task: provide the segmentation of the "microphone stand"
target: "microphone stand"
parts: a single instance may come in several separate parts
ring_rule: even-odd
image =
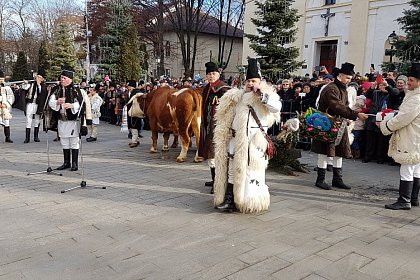
[[[76,189],[89,187],[101,189],[106,189],[106,187],[102,187],[88,186],[85,180],[84,165],[82,147],[81,133],[79,131],[79,146],[81,162],[81,166],[82,176],[80,185],[66,189],[61,191],[61,193],[65,193]],[[82,94],[82,102],[78,111],[76,121],[72,130],[71,135],[73,135],[77,124],[81,123],[81,119],[80,115],[84,104],[84,98]]]
[[[62,176],[62,173],[55,172],[51,167],[50,164],[50,154],[49,143],[48,132],[48,128],[45,127],[45,119],[44,121],[45,115],[46,107],[49,101],[50,96],[51,92],[51,88],[48,92],[47,96],[42,112],[44,118],[39,118],[43,120],[43,124],[46,135],[46,139],[47,159],[47,169],[43,171],[34,172],[30,172],[26,174],[28,175],[43,174],[43,173],[56,175],[61,176]]]

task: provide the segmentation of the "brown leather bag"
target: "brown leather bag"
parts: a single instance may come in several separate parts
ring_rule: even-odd
[[[273,158],[276,152],[276,150],[275,146],[270,137],[265,131],[255,111],[252,107],[253,106],[248,105],[250,112],[260,129],[264,136],[267,142],[267,149],[265,153],[268,158],[269,159]]]

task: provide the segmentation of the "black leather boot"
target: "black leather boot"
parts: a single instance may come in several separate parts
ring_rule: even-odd
[[[71,167],[70,162],[70,149],[63,149],[64,161],[63,165],[61,165],[61,166],[56,169],[58,170],[63,170]]]
[[[72,160],[71,171],[77,171],[78,169],[78,155],[79,149],[72,149]]]
[[[234,201],[233,188],[233,184],[229,183],[228,182],[227,189],[225,195],[224,202],[216,207],[218,208],[216,209],[222,210],[220,211],[233,212],[234,210]]]
[[[333,173],[332,186],[337,188],[346,189],[351,189],[351,187],[344,184],[343,180],[342,179],[342,168],[335,168],[334,166],[333,171]]]
[[[420,178],[415,178],[414,176],[413,187],[411,197],[411,206],[419,206],[419,198],[418,198],[420,187]]]
[[[386,205],[385,206],[386,209],[397,210],[410,210],[411,208],[411,204],[410,202],[412,194],[413,186],[413,181],[406,181],[400,180],[399,193],[399,197],[395,203]]]
[[[213,186],[214,182],[215,174],[215,168],[210,168],[212,181],[205,182],[205,186]]]
[[[317,177],[315,185],[316,186],[322,189],[329,190],[333,189],[326,183],[325,182],[326,169],[318,167],[317,170]]]
[[[34,128],[34,142],[40,142],[39,135],[39,127],[40,126]]]
[[[29,143],[30,141],[30,134],[31,128],[26,128],[26,133],[24,143]]]
[[[5,141],[5,142],[9,143],[13,143],[13,142],[10,137],[10,127],[4,127]]]

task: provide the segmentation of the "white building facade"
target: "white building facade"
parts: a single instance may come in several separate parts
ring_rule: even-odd
[[[403,11],[411,8],[407,0],[295,0],[294,5],[298,10],[301,17],[297,25],[298,31],[297,39],[294,44],[300,49],[299,61],[304,61],[305,65],[294,74],[302,76],[313,71],[316,66],[325,65],[330,71],[335,66],[339,66],[346,61],[355,64],[355,70],[363,74],[369,72],[370,65],[374,64],[376,70],[381,71],[380,66],[383,62],[389,62],[390,57],[385,55],[385,50],[391,47],[387,39],[393,31],[401,38],[405,35],[396,19],[403,16]],[[255,34],[255,27],[250,20],[254,16],[255,6],[252,2],[246,5],[245,22],[245,33]],[[249,47],[249,41],[244,39],[244,58],[255,55]]]

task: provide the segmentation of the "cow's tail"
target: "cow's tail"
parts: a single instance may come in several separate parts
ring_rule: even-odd
[[[201,95],[195,90],[190,90],[190,94],[192,95],[194,103],[193,109],[198,117],[202,116],[201,115],[202,109],[202,104]]]

